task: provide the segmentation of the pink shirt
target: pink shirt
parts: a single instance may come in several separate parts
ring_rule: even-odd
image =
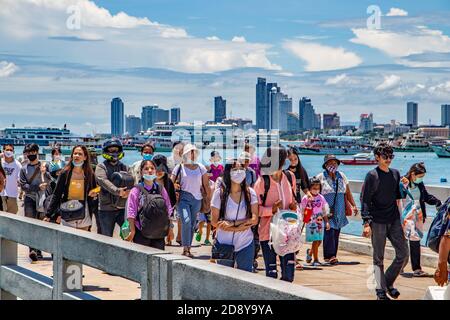
[[[210,171],[211,175],[209,178],[211,181],[216,182],[217,178],[219,178],[223,172],[224,170],[224,169],[223,165],[219,164],[217,167],[213,164],[211,164],[210,167]]]
[[[264,180],[262,176],[260,176],[255,184],[254,189],[258,198],[260,222],[258,232],[260,241],[266,241],[270,240],[270,224],[272,216],[272,206],[277,200],[282,200],[282,209],[288,210],[290,205],[294,200],[293,195],[296,191],[296,181],[294,176],[291,172],[292,182],[292,187],[284,173],[282,175],[281,183],[277,183],[270,175],[270,188],[267,195],[265,206],[262,205],[262,197],[264,193]]]
[[[249,167],[253,169],[255,171],[256,175],[256,176],[258,179],[261,175],[261,163],[258,157],[255,154],[249,164]]]
[[[135,226],[141,231],[141,226],[137,218],[138,213],[140,205],[140,192],[139,188],[135,187],[131,191],[128,200],[127,214],[127,218],[131,218],[135,219]],[[173,209],[170,202],[170,199],[164,187],[158,185],[159,188],[161,188],[161,195],[165,202],[167,209],[169,217],[171,216]],[[153,189],[154,185],[150,186],[144,185],[145,189],[149,191]]]
[[[311,205],[313,210],[313,215],[315,216],[327,214],[329,213],[329,207],[327,202],[323,195],[319,194],[316,196],[313,197],[315,198],[311,201]],[[308,204],[309,200],[308,196],[305,195],[302,199],[301,204],[301,210],[303,214]]]

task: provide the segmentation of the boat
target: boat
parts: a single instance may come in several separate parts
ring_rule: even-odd
[[[51,154],[54,147],[59,147],[63,156],[70,156],[74,147],[78,145],[83,145],[89,150],[95,150],[99,154],[103,153],[102,152],[103,140],[98,137],[78,137],[71,140],[62,142],[52,142],[47,146],[43,147],[42,153],[47,154]]]
[[[313,138],[307,139],[303,145],[298,146],[294,146],[297,150],[299,154],[306,155],[324,155],[328,154],[341,155],[355,155],[359,153],[367,152],[371,151],[372,148],[367,141],[363,137],[343,136],[320,136],[317,138]]]
[[[369,153],[361,153],[359,154],[354,155],[352,159],[340,159],[341,162],[346,165],[373,165],[378,163],[375,159],[373,154]]]
[[[419,134],[415,132],[410,132],[405,135],[404,135],[402,140],[398,146],[394,146],[394,151],[401,152],[433,152],[433,150],[430,144],[423,135]]]
[[[30,127],[18,128],[13,125],[12,127],[6,128],[1,132],[0,137],[0,144],[3,145],[8,144],[12,144],[16,146],[23,146],[27,144],[35,143],[40,146],[48,146],[52,143],[62,143],[67,142],[72,140],[76,137],[68,130],[66,125],[64,125],[64,128],[36,127]]]
[[[435,152],[438,157],[443,158],[450,158],[450,143],[449,145],[437,146],[432,146],[433,151]]]

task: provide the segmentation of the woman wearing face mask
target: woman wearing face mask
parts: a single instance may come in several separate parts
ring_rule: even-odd
[[[142,160],[139,160],[132,164],[129,169],[130,175],[131,173],[135,180],[136,185],[140,180],[141,179],[140,172],[140,166],[143,160],[152,160],[155,149],[155,148],[152,142],[146,142],[141,148],[141,152]]]
[[[403,196],[407,196],[402,200],[403,210],[403,226],[405,235],[409,242],[411,261],[413,273],[413,276],[418,277],[428,276],[428,274],[422,270],[420,262],[420,242],[423,236],[423,226],[426,220],[426,204],[438,206],[441,206],[441,201],[428,193],[423,182],[424,177],[426,173],[426,169],[423,163],[417,163],[412,165],[406,176],[405,176],[408,182],[406,185],[402,184],[400,186],[400,190]]]
[[[330,210],[329,218],[330,228],[329,230],[325,230],[323,242],[323,247],[324,261],[333,265],[339,263],[337,256],[340,232],[341,229],[349,223],[345,213],[346,209],[346,196],[352,207],[353,212],[357,212],[356,205],[349,187],[349,183],[344,173],[338,170],[340,162],[334,155],[326,155],[324,158],[323,169],[325,170],[316,177],[321,181],[322,193],[328,203]]]
[[[92,223],[92,215],[95,209],[96,202],[93,200],[97,197],[97,193],[93,191],[97,186],[94,174],[91,166],[89,153],[86,147],[80,145],[75,147],[72,151],[70,163],[62,170],[58,178],[45,220],[48,221],[60,221],[62,225],[69,226],[78,229],[88,231]],[[71,200],[77,200],[83,204],[85,211],[84,218],[72,221],[66,221],[60,215],[60,205]]]
[[[183,255],[192,258],[191,248],[197,220],[197,216],[201,209],[203,196],[206,196],[206,199],[211,199],[211,190],[209,186],[209,177],[205,166],[197,162],[199,153],[196,147],[191,144],[187,144],[183,150],[183,157],[182,164],[176,166],[172,173],[172,179],[179,194],[178,213],[181,219],[182,227],[181,240],[183,248]]]
[[[51,152],[52,158],[52,159],[48,164],[48,170],[54,179],[57,179],[62,170],[66,165],[64,161],[62,159],[61,151],[59,147],[54,147]]]
[[[246,172],[237,159],[225,165],[223,177],[220,187],[215,190],[211,203],[212,225],[217,228],[216,237],[215,241],[221,244],[230,245],[234,245],[234,260],[229,260],[219,261],[219,263],[240,269],[249,272],[253,272],[254,245],[253,234],[251,227],[257,224],[258,218],[258,201],[255,191],[246,185]]]
[[[157,183],[157,167],[154,161],[148,160],[143,160],[140,167],[141,182],[131,190],[128,201],[127,213],[127,217],[130,227],[130,235],[124,240],[128,241],[162,250],[165,250],[165,241],[164,237],[157,239],[153,239],[147,238],[143,235],[141,223],[139,219],[139,213],[142,208],[142,204],[144,201],[144,195],[141,189],[142,186],[149,194],[160,194],[164,201],[168,217],[170,217],[173,209],[170,200],[169,196],[165,188]]]

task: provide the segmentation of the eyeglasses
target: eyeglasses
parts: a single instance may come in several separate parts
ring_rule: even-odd
[[[396,156],[392,154],[390,155],[383,155],[385,154],[381,155],[381,157],[385,160],[390,159],[394,159],[395,157]]]

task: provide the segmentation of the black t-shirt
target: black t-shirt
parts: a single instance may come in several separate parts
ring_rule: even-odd
[[[301,195],[300,191],[307,189],[309,189],[309,179],[308,175],[306,171],[302,165],[300,165],[300,170],[291,171],[290,167],[289,170],[295,175],[296,181],[296,190],[297,202],[301,203]]]
[[[372,204],[370,207],[370,213],[374,222],[379,223],[391,223],[400,218],[399,210],[397,204],[397,199],[401,199],[399,184],[400,176],[398,170],[389,169],[389,172],[385,172],[377,167],[376,169],[379,181],[378,182],[378,186],[372,197]]]

